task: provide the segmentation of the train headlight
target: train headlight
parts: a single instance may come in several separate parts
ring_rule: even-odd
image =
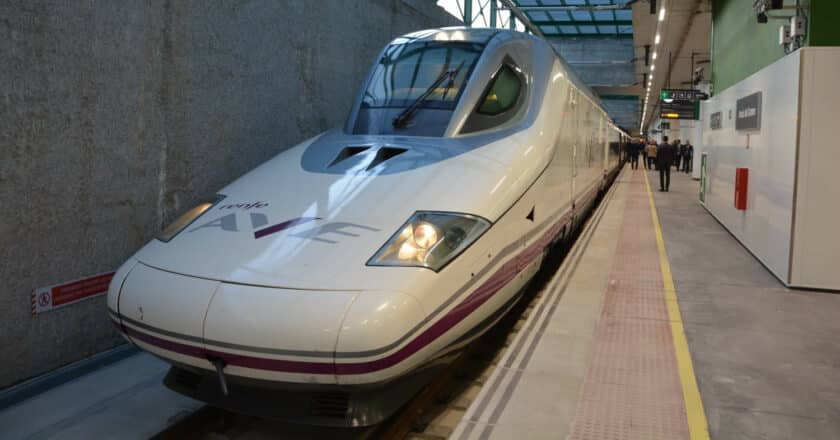
[[[367,263],[373,266],[409,266],[429,268],[437,272],[445,266],[467,248],[489,228],[490,222],[480,217],[463,214],[439,212],[416,212]]]
[[[191,209],[180,216],[173,222],[169,224],[166,228],[157,235],[157,239],[164,242],[168,242],[205,212],[214,206],[226,196],[221,195],[217,195],[214,200],[204,202]]]

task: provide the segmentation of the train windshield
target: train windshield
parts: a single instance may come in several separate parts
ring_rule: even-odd
[[[439,136],[443,134],[468,78],[484,48],[481,44],[462,42],[417,42],[389,46],[377,64],[363,94],[353,134],[394,134]],[[411,114],[406,118],[407,108]],[[396,118],[401,122],[395,123]]]

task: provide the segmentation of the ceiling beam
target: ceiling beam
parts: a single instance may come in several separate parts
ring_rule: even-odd
[[[596,26],[603,25],[628,26],[632,26],[632,20],[612,21],[606,20],[584,21],[566,20],[568,21],[546,20],[532,20],[532,23],[536,25],[564,25],[575,26],[573,25],[582,26],[591,25]]]
[[[640,96],[636,95],[599,95],[600,99],[605,100],[627,100],[638,101]]]
[[[592,87],[593,91],[600,96],[627,96],[640,99],[644,97],[644,89],[638,86],[632,85],[626,86],[622,86],[596,86]]]
[[[622,10],[631,9],[630,5],[634,2],[629,2],[624,5],[584,5],[574,6],[570,5],[562,6],[519,6],[517,8],[524,12],[533,12],[542,11],[546,12],[555,11],[588,11],[611,10]],[[507,10],[507,5],[505,5]]]
[[[544,34],[540,28],[532,23],[528,16],[517,6],[510,0],[498,0],[503,5],[504,9],[508,9],[517,19],[521,21],[526,28],[534,34],[540,37],[545,38]]]
[[[545,38],[555,39],[584,38],[589,39],[593,38],[614,39],[632,39],[634,34],[614,33],[592,33],[570,34],[544,33]]]

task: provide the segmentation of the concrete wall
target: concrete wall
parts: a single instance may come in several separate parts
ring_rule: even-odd
[[[183,1],[79,2],[22,0],[0,3],[0,200],[0,362],[0,388],[121,343],[106,317],[104,298],[98,298],[33,317],[30,313],[31,289],[112,270],[178,214],[249,169],[302,140],[328,128],[342,124],[360,83],[381,47],[394,36],[418,29],[457,24],[457,20],[429,0],[301,1]]]

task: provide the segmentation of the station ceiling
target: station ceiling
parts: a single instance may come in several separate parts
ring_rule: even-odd
[[[546,37],[592,37],[633,38],[632,13],[630,9],[610,9],[609,7],[625,6],[630,0],[514,0],[514,2],[533,24],[537,26]],[[591,7],[605,7],[602,9],[596,9]]]
[[[660,112],[660,92],[662,88],[679,89],[701,88],[709,82],[710,74],[712,19],[711,15],[712,5],[711,0],[658,0],[657,13],[651,14],[649,2],[638,2],[632,5],[634,32],[635,65],[637,76],[648,81],[638,88],[641,98],[640,112],[643,117],[636,129],[643,127],[643,130],[656,129],[655,124]]]
[[[629,131],[638,126],[640,117],[640,79],[636,77],[633,65],[634,52],[633,47],[634,31],[632,5],[636,1],[626,0],[512,0],[512,2],[547,39],[551,41],[565,59],[578,74],[600,97],[606,109],[616,124]]]
[[[711,27],[711,0],[438,0],[438,4],[476,27],[500,27],[525,30],[521,18],[528,18],[530,31],[541,34],[549,40],[578,74],[601,98],[608,112],[618,125],[632,133],[638,133],[640,129],[649,129],[659,116],[659,91],[663,88],[692,88],[693,72],[699,68],[705,68],[708,75]],[[519,19],[511,19],[516,13]]]

